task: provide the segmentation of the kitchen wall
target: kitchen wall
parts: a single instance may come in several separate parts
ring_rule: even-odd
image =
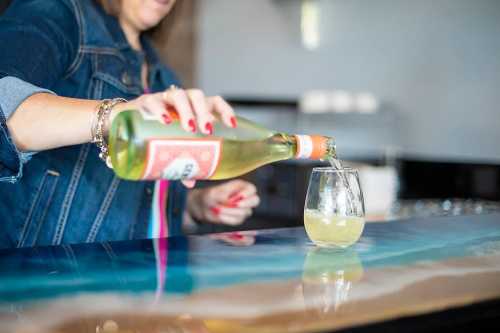
[[[212,0],[199,2],[199,51],[197,60],[199,85],[210,93],[231,96],[250,96],[294,98],[311,89],[344,89],[352,91],[372,91],[382,100],[381,114],[375,115],[327,115],[311,117],[284,111],[259,113],[249,109],[245,113],[272,127],[292,131],[332,134],[337,137],[339,153],[347,156],[376,154],[397,148],[406,154],[439,160],[500,161],[500,0],[375,0],[317,0],[320,10],[320,47],[311,52],[302,46],[300,35],[300,0],[256,0],[250,1]]]
[[[196,63],[195,58],[198,51],[196,38],[198,34],[196,22],[196,16],[198,0],[183,0],[178,2],[170,14],[168,19],[155,31],[154,41],[160,56],[162,60],[174,69],[184,86],[191,87],[195,85],[195,81]]]

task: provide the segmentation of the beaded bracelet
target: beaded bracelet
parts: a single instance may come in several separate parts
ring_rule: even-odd
[[[109,156],[109,152],[108,145],[105,138],[104,131],[113,107],[120,103],[128,102],[126,99],[120,98],[116,98],[112,99],[105,99],[99,104],[98,109],[92,123],[91,129],[92,143],[95,143],[99,150],[99,158],[104,161],[109,168],[112,168],[111,161]]]

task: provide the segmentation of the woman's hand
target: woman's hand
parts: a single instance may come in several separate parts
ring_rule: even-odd
[[[201,189],[194,189],[188,194],[187,211],[192,217],[198,220],[219,224],[238,225],[244,222],[244,220],[252,214],[252,209],[258,205],[260,201],[255,186],[247,181],[239,180],[233,180],[223,184]]]
[[[198,131],[204,134],[210,135],[213,131],[213,123],[215,119],[215,114],[218,114],[225,125],[231,127],[236,127],[236,120],[234,112],[231,106],[222,98],[219,96],[206,97],[201,90],[195,89],[187,89],[187,90],[175,88],[160,93],[144,94],[137,98],[126,103],[119,104],[114,108],[110,118],[110,123],[119,112],[130,109],[135,109],[143,111],[156,116],[158,120],[166,124],[170,124],[174,118],[174,112],[178,115],[182,128],[186,131],[194,133]]]
[[[128,102],[116,105],[111,114],[108,124],[111,124],[115,116],[121,111],[133,109],[139,110],[154,115],[161,122],[167,125],[173,121],[174,117],[178,116],[182,128],[186,131],[194,133],[198,131],[207,135],[211,135],[213,131],[213,123],[215,120],[215,115],[219,115],[219,117],[225,125],[234,128],[237,124],[233,108],[220,96],[215,96],[207,97],[201,90],[195,89],[186,89],[171,88],[160,93],[146,94]],[[192,188],[195,184],[195,180],[182,180],[183,184],[188,188]]]

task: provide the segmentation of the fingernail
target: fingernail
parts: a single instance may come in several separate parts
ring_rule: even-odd
[[[167,106],[166,109],[166,114],[173,120],[178,120],[179,118],[178,114],[175,108],[171,107],[172,106]]]
[[[219,208],[215,206],[213,207],[210,208],[210,209],[213,214],[217,216],[220,215],[220,208]]]
[[[207,122],[205,126],[205,129],[208,134],[211,135],[213,134],[213,125],[209,122]]]
[[[229,202],[231,205],[235,205],[239,202],[244,198],[242,195],[237,195],[239,196],[236,196],[229,200]]]
[[[236,197],[240,196],[240,192],[238,191],[236,191],[232,193],[228,198],[229,201],[233,200]]]
[[[237,121],[235,117],[233,115],[230,119],[231,124],[234,129],[237,125]]]
[[[190,119],[188,123],[188,125],[190,129],[193,133],[196,132],[196,127],[194,119]]]
[[[168,124],[172,123],[172,119],[166,114],[162,114],[162,117],[164,121],[164,123],[168,125]]]
[[[229,235],[229,238],[237,240],[240,240],[244,238],[245,237],[241,234],[237,233],[233,233]]]

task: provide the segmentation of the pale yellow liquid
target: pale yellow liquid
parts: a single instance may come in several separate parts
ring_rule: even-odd
[[[295,136],[270,131],[242,118],[238,118],[238,127],[234,129],[227,128],[219,122],[215,122],[214,138],[222,139],[222,146],[220,159],[214,174],[209,178],[214,180],[231,178],[242,175],[263,165],[277,161],[293,158],[297,151],[297,144]],[[198,132],[195,134],[184,131],[176,120],[171,125],[166,126],[155,120],[144,120],[138,111],[126,111],[120,113],[114,120],[110,134],[110,154],[114,170],[119,177],[130,180],[140,180],[146,166],[147,138],[198,138],[202,139],[206,137]],[[335,157],[335,147],[333,144],[327,154]]]
[[[319,317],[328,316],[333,311],[338,311],[342,304],[349,300],[351,290],[354,286],[363,276],[364,272],[362,263],[357,254],[353,249],[336,249],[315,247],[309,250],[305,259],[302,278],[302,289],[304,300],[306,307],[312,309],[315,314]]]
[[[309,237],[316,245],[324,247],[347,247],[355,243],[361,236],[364,226],[365,221],[363,217],[326,215],[316,210],[307,209],[304,213],[304,223],[306,231]]]

